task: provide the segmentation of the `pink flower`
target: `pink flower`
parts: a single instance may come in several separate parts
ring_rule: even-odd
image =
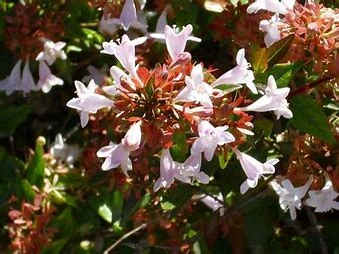
[[[96,113],[100,109],[113,106],[114,102],[102,95],[95,93],[97,86],[92,79],[87,88],[83,83],[79,81],[75,81],[75,85],[77,92],[78,98],[74,98],[67,102],[67,106],[75,109],[80,110],[81,127],[85,127],[87,125],[89,118],[89,113]]]
[[[39,80],[37,85],[39,89],[40,87],[44,93],[48,93],[53,86],[58,85],[63,85],[63,80],[59,78],[52,74],[48,66],[44,61],[40,61],[39,64]]]
[[[3,80],[0,81],[0,90],[5,91],[6,95],[10,95],[13,91],[17,90],[21,90],[21,69],[20,71],[21,63],[22,63],[20,59],[15,65],[10,74],[10,75]]]
[[[47,65],[52,65],[58,57],[59,59],[65,60],[67,57],[65,53],[62,49],[65,47],[66,43],[61,41],[54,43],[53,41],[44,39],[44,51],[41,52],[37,55],[36,60],[39,61],[45,61],[49,64]]]
[[[274,165],[280,161],[277,159],[271,159],[264,163],[259,162],[259,161],[252,157],[244,153],[243,153],[236,149],[234,149],[234,151],[247,177],[247,179],[240,187],[240,193],[243,194],[250,188],[253,188],[257,186],[258,180],[259,178],[265,174],[273,174],[275,171]]]
[[[216,87],[223,84],[246,84],[246,85],[251,91],[253,93],[257,94],[257,90],[253,82],[254,80],[254,76],[253,71],[249,70],[250,65],[247,61],[245,57],[245,51],[244,49],[240,49],[237,54],[236,58],[237,64],[237,66],[232,69],[228,71],[217,79],[211,84],[212,87]]]
[[[217,145],[223,145],[227,143],[234,142],[235,140],[234,136],[230,132],[226,132],[229,126],[225,126],[213,127],[207,120],[202,120],[198,125],[199,138],[192,144],[191,151],[192,155],[196,155],[204,152],[206,160],[211,161],[215,152]]]
[[[130,40],[128,36],[126,34],[122,36],[122,38],[121,42],[116,43],[112,40],[109,42],[103,42],[103,50],[101,50],[101,53],[105,53],[107,54],[114,55],[119,61],[122,65],[132,76],[137,78],[137,71],[136,73],[137,68],[135,64],[135,46],[143,43],[147,39],[146,37],[142,37],[132,40]]]

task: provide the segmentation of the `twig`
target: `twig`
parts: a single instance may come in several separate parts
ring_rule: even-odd
[[[322,254],[327,254],[329,253],[324,239],[319,225],[318,226],[317,220],[315,215],[311,209],[311,208],[306,206],[305,209],[309,220],[311,225],[314,229],[314,231],[317,236],[317,237],[319,240],[321,251]]]
[[[288,96],[288,98],[291,98],[295,96],[295,95],[302,94],[315,87],[329,81],[335,77],[330,76],[329,77],[325,77],[308,84],[305,85],[296,89],[296,90],[290,92]]]
[[[142,224],[136,228],[130,231],[125,234],[120,238],[113,244],[103,252],[103,254],[107,254],[117,246],[124,240],[131,236],[132,235],[143,229],[147,226],[148,223],[144,223]]]

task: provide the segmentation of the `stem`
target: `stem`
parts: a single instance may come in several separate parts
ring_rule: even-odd
[[[132,235],[143,229],[147,226],[148,223],[144,223],[142,224],[136,228],[130,231],[125,234],[120,238],[113,244],[103,252],[103,254],[107,254],[117,246],[124,240],[131,236]]]
[[[309,220],[311,225],[312,226],[314,231],[316,235],[319,240],[321,252],[323,254],[327,254],[329,253],[324,239],[321,231],[321,227],[322,226],[318,225],[317,220],[315,215],[311,209],[311,208],[306,206],[305,209]]]
[[[331,76],[327,77],[325,77],[311,83],[305,85],[296,89],[290,93],[289,92],[288,98],[291,98],[299,94],[301,94],[305,93],[311,89],[315,87],[333,79],[333,77]]]

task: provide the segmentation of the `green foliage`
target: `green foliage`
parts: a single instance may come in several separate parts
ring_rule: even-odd
[[[31,107],[28,105],[22,105],[20,106],[1,106],[0,109],[0,137],[5,137],[13,135],[18,126],[25,120],[31,111]]]
[[[291,101],[290,106],[294,116],[290,121],[292,125],[296,128],[301,131],[320,138],[325,141],[331,143],[335,142],[333,135],[329,126],[327,118],[323,110],[311,97],[304,95],[295,96]]]
[[[35,151],[34,155],[29,164],[27,168],[27,179],[31,184],[36,186],[40,189],[43,185],[44,181],[44,160],[43,155],[44,153],[43,148],[43,144],[38,140],[36,144]]]

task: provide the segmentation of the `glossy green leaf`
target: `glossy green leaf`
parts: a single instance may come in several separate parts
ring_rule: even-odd
[[[290,108],[293,113],[293,117],[290,121],[292,125],[296,128],[301,131],[317,137],[325,141],[330,143],[334,143],[335,141],[330,128],[325,114],[323,110],[310,96],[304,95],[300,95],[293,98],[290,103]]]
[[[26,201],[32,203],[34,199],[35,195],[35,192],[31,184],[25,179],[21,180],[21,185],[23,190],[24,196]]]
[[[280,61],[285,55],[288,51],[294,39],[294,34],[291,34],[280,40],[275,43],[267,49],[268,62],[269,66],[272,66]]]
[[[28,115],[31,111],[31,107],[28,105],[22,105],[20,106],[5,106],[7,107],[2,106],[0,109],[0,137],[3,136],[9,136],[13,135],[17,127],[26,119]]]
[[[44,161],[43,154],[44,154],[42,142],[41,144],[38,140],[36,143],[35,151],[34,155],[29,164],[27,170],[27,178],[29,182],[33,185],[35,185],[39,188],[43,187],[44,177]]]
[[[262,73],[267,70],[268,64],[268,56],[267,49],[265,48],[254,47],[251,49],[252,55],[252,66],[255,73]]]

